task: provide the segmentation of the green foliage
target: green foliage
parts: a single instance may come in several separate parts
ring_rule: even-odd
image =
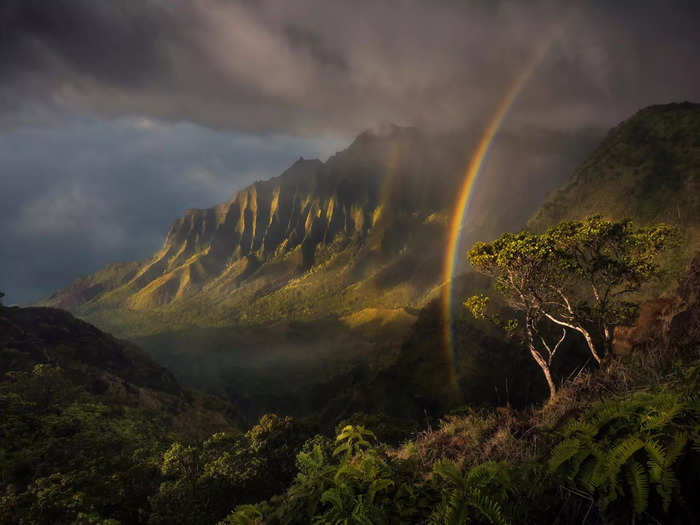
[[[680,489],[680,470],[683,460],[691,451],[691,444],[697,444],[700,415],[696,392],[685,390],[670,390],[655,393],[641,392],[624,399],[613,399],[599,403],[586,415],[570,422],[561,430],[561,441],[553,448],[548,462],[549,468],[575,487],[591,495],[598,503],[602,511],[610,515],[628,512],[638,515],[648,513],[659,518],[668,514],[672,504],[683,504]]]
[[[447,488],[443,490],[441,503],[430,517],[430,523],[435,525],[442,524],[459,525],[472,522],[474,518],[493,525],[506,525],[511,522],[505,518],[502,506],[513,489],[508,466],[502,463],[484,463],[473,468],[465,477],[453,462],[440,462],[435,465],[434,470],[435,474],[447,482]]]
[[[171,523],[175,521],[186,523],[215,522],[225,517],[231,508],[239,504],[247,505],[270,497],[286,488],[295,474],[294,458],[308,435],[303,425],[288,417],[282,418],[275,415],[266,415],[243,436],[235,436],[222,433],[215,434],[203,442],[187,445],[175,442],[164,454],[161,465],[163,479],[158,492],[150,500],[154,510],[150,518],[150,523]],[[251,519],[250,507],[245,507],[236,519],[240,520]]]
[[[418,429],[418,425],[415,420],[388,416],[382,413],[371,413],[357,412],[348,418],[344,419],[336,425],[335,431],[338,435],[346,425],[360,426],[372,432],[377,440],[392,445],[398,445],[416,433]]]
[[[230,525],[259,525],[263,523],[263,513],[254,505],[244,505],[239,507],[222,521],[219,523]]]
[[[474,318],[479,319],[487,319],[487,314],[489,298],[483,294],[479,294],[468,298],[464,301],[464,305]]]
[[[511,307],[525,314],[528,344],[532,347],[537,346],[535,337],[531,334],[542,321],[579,332],[584,338],[596,360],[600,361],[599,340],[608,353],[611,349],[615,326],[630,323],[636,317],[637,305],[631,300],[646,284],[663,276],[662,254],[678,242],[678,230],[665,224],[647,227],[637,227],[629,220],[614,221],[598,216],[591,216],[584,220],[563,222],[540,234],[524,231],[517,233],[505,233],[491,243],[477,242],[468,253],[468,260],[476,270],[493,278],[497,287]],[[485,296],[474,296],[464,303],[476,318],[485,318],[488,304]]]
[[[110,405],[73,383],[62,369],[48,365],[38,365],[28,372],[8,372],[0,383],[0,470],[0,490],[4,493],[0,505],[3,522],[60,523],[81,519],[84,523],[101,522],[109,517],[127,522],[138,522],[149,495],[155,488],[154,477],[157,472],[150,460],[157,452],[166,435],[163,422],[158,418],[138,410]]]
[[[590,215],[599,214],[616,219],[629,217],[639,224],[646,225],[662,222],[680,227],[685,247],[675,253],[669,263],[679,271],[697,251],[700,238],[700,196],[696,190],[699,177],[700,156],[696,138],[700,132],[700,105],[684,103],[657,106],[644,109],[614,129],[573,175],[569,183],[552,193],[528,224],[529,229],[541,231],[562,221],[577,220]]]
[[[360,453],[364,450],[371,447],[370,439],[376,441],[375,435],[370,431],[360,426],[346,425],[336,437],[337,446],[333,452],[333,456],[343,455],[346,459]]]

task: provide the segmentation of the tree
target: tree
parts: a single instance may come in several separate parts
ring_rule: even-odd
[[[664,272],[661,257],[666,250],[678,243],[678,229],[664,224],[647,227],[638,227],[630,220],[612,221],[599,216],[593,216],[581,221],[571,221],[560,223],[544,234],[552,245],[556,262],[567,277],[562,286],[554,290],[554,299],[546,305],[547,315],[553,322],[563,326],[573,325],[576,330],[583,334],[594,356],[599,361],[592,338],[584,328],[591,327],[598,332],[597,337],[602,343],[604,354],[611,354],[615,326],[628,324],[636,318],[638,305],[630,299],[648,283],[661,278]]]
[[[2,300],[5,295],[3,292],[0,292],[0,306],[4,305]]]
[[[477,270],[494,278],[496,286],[510,307],[524,314],[524,340],[532,357],[541,369],[548,385],[551,400],[556,395],[556,387],[550,371],[552,360],[567,334],[565,328],[556,344],[548,343],[542,325],[544,317],[538,296],[540,287],[546,289],[558,286],[563,274],[558,269],[552,256],[552,247],[548,240],[528,232],[506,233],[491,243],[478,243],[473,246],[468,255],[469,261]],[[501,320],[488,314],[488,297],[481,295],[468,298],[465,305],[476,318],[488,318],[501,326]],[[513,321],[505,327],[513,330],[517,327]]]
[[[661,254],[677,241],[677,229],[663,224],[649,227],[637,227],[630,220],[612,221],[596,215],[581,221],[563,222],[540,234],[524,231],[516,234],[506,233],[491,243],[477,242],[468,253],[468,260],[476,270],[492,277],[497,287],[511,307],[524,313],[528,345],[534,358],[548,375],[540,360],[545,355],[554,356],[544,338],[541,342],[546,352],[536,345],[538,326],[545,319],[563,328],[565,337],[567,327],[583,336],[596,363],[601,361],[599,342],[603,344],[603,352],[611,353],[615,325],[630,323],[636,315],[637,305],[629,299],[647,283],[662,276]]]

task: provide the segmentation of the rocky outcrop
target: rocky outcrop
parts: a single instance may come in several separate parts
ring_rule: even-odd
[[[700,253],[691,262],[689,271],[680,282],[678,293],[680,301],[680,310],[671,320],[668,330],[669,343],[675,346],[688,349],[700,348]]]
[[[634,325],[626,327],[617,327],[615,331],[614,350],[616,354],[625,354],[643,349],[671,347],[682,350],[686,349],[691,350],[700,348],[700,252],[691,262],[688,270],[680,280],[676,295],[648,301],[641,305],[638,318]]]

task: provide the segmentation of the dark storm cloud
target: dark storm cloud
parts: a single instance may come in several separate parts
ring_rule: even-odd
[[[430,2],[403,0],[338,2],[314,0],[242,2],[218,0],[155,0],[140,2],[5,0],[0,10],[5,108],[34,97],[58,107],[89,109],[111,114],[149,114],[164,118],[194,120],[207,125],[250,130],[280,130],[315,134],[329,129],[356,132],[379,120],[442,127],[465,126],[484,119],[540,43],[560,31],[524,92],[518,111],[531,122],[573,127],[584,121],[620,119],[644,104],[697,98],[700,87],[697,50],[700,45],[698,9],[690,2]]]
[[[474,218],[489,218],[482,205],[496,192],[511,191],[531,200],[568,173],[609,127],[645,105],[700,98],[700,3],[687,1],[509,1],[339,0],[142,0],[1,0],[0,5],[0,237],[0,284],[13,302],[33,299],[109,262],[146,257],[161,243],[169,223],[186,208],[209,206],[227,199],[233,190],[252,180],[277,174],[298,156],[326,156],[364,129],[386,121],[434,129],[465,129],[470,137],[477,136],[498,103],[540,47],[548,47],[519,96],[487,161],[471,211]]]
[[[187,208],[206,207],[227,200],[234,191],[251,182],[277,175],[301,154],[310,157],[331,154],[341,147],[337,142],[302,139],[279,135],[255,136],[231,132],[217,132],[191,124],[171,124],[143,118],[122,118],[108,123],[93,119],[71,119],[60,126],[18,127],[0,137],[0,190],[2,194],[2,219],[0,223],[0,286],[10,302],[28,302],[65,285],[78,275],[95,270],[111,262],[149,257],[162,243],[170,223]]]

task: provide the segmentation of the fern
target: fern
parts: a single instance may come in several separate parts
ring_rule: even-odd
[[[488,462],[474,467],[466,476],[462,475],[456,465],[451,462],[446,461],[435,464],[434,473],[448,482],[449,487],[443,491],[442,502],[430,517],[430,524],[448,524],[461,525],[468,522],[473,517],[478,517],[494,525],[506,525],[510,522],[505,518],[502,506],[497,498],[505,499],[512,488],[512,479],[504,463]]]
[[[649,482],[647,474],[642,465],[633,460],[625,464],[625,471],[629,488],[631,494],[635,513],[639,515],[645,511],[648,505],[649,491]]]
[[[376,436],[370,431],[361,426],[346,425],[342,430],[340,434],[336,437],[336,442],[340,444],[334,449],[333,456],[343,455],[351,456],[371,447],[370,439],[376,442]]]
[[[628,508],[632,514],[639,515],[649,511],[653,493],[657,499],[656,507],[667,513],[673,501],[679,497],[679,484],[676,471],[679,461],[694,443],[696,438],[693,430],[698,424],[698,407],[693,394],[682,390],[655,392],[640,392],[626,399],[615,399],[597,404],[589,414],[566,424],[561,432],[561,441],[553,447],[548,463],[550,471],[558,474],[569,483],[573,483],[595,497],[601,510],[606,511],[612,506]],[[690,424],[691,430],[682,430]]]
[[[575,439],[567,439],[559,443],[552,451],[548,464],[550,469],[553,471],[557,470],[561,465],[569,460],[580,451],[581,443],[579,440],[574,438]]]
[[[263,523],[263,516],[256,506],[252,505],[243,505],[236,508],[234,512],[228,516],[225,520],[221,522],[221,525],[259,525]]]

